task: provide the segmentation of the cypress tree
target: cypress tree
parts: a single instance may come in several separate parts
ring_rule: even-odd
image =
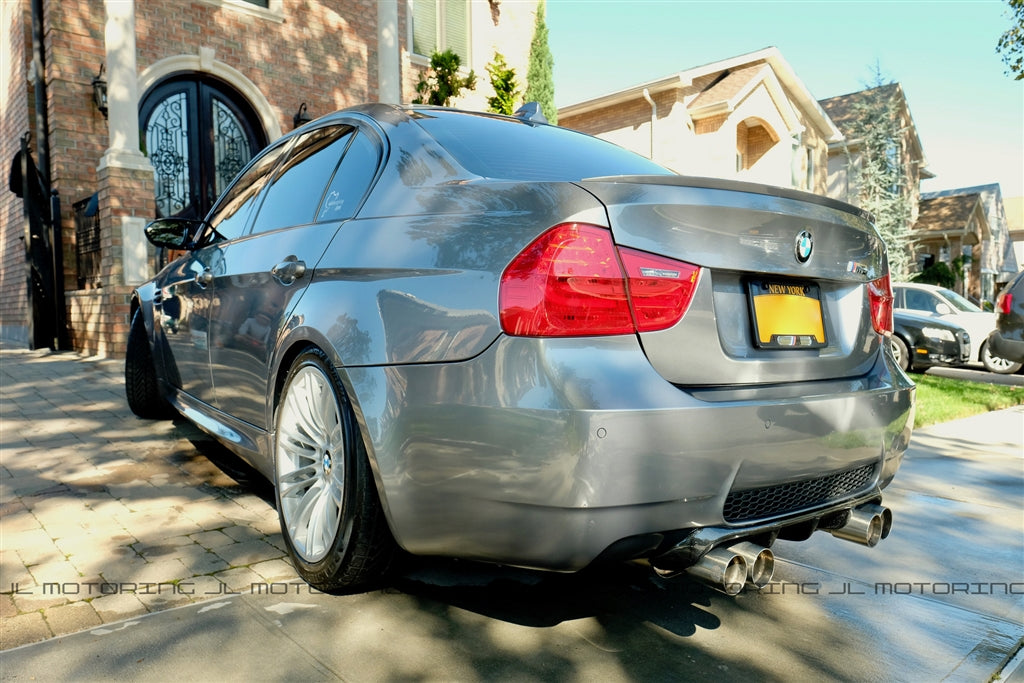
[[[545,20],[545,0],[540,0],[537,8],[534,32],[530,48],[526,91],[524,97],[526,102],[538,101],[544,115],[551,124],[557,124],[557,110],[554,103],[553,58],[548,43],[548,31]]]

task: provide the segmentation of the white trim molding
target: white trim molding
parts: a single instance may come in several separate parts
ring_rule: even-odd
[[[276,111],[256,85],[238,70],[215,59],[212,48],[200,47],[198,55],[179,55],[165,58],[156,62],[142,72],[138,78],[138,92],[144,96],[146,92],[164,78],[181,72],[196,72],[209,74],[223,81],[238,91],[249,103],[257,114],[270,142],[282,136],[280,112]]]

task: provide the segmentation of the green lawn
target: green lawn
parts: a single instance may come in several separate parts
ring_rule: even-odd
[[[1004,386],[965,381],[914,373],[911,378],[918,384],[915,423],[915,427],[921,427],[995,410],[1002,409],[1024,404],[1024,387]]]

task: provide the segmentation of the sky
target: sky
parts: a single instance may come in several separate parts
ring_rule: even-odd
[[[555,102],[564,106],[712,62],[775,46],[817,100],[870,88],[877,68],[885,80],[902,84],[931,171],[938,177],[922,182],[922,192],[936,191],[999,182],[1004,198],[1024,196],[1024,83],[1006,75],[1006,67],[995,47],[1000,36],[1012,26],[1008,5],[1001,0],[918,1],[904,0],[717,0],[547,0],[548,42],[554,58]]]

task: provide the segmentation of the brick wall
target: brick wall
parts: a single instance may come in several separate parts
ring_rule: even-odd
[[[0,49],[11,58],[3,60],[0,84],[4,89],[3,98],[4,107],[0,115],[0,166],[6,179],[13,158],[20,148],[20,139],[30,128],[30,104],[31,92],[26,83],[26,62],[30,44],[28,7],[5,2],[0,5]],[[8,190],[6,181],[0,187],[0,280],[0,339],[23,345],[28,343],[29,314],[26,282],[27,270],[24,241],[25,229],[22,200]]]
[[[152,176],[108,168],[114,176],[100,178],[96,169],[109,144],[107,122],[92,102],[92,81],[106,57],[104,4],[94,0],[43,0],[52,187],[60,196],[69,335],[76,349],[108,355],[120,355],[127,332],[127,295],[131,288],[122,284],[120,216],[136,216],[148,219],[154,215]],[[303,101],[314,117],[377,98],[377,3],[373,0],[308,0],[282,3],[281,16],[246,11],[223,1],[169,0],[160,3],[135,0],[138,73],[160,60],[181,55],[196,56],[201,47],[213,51],[213,59],[242,73],[266,96],[284,131],[292,130],[292,117]],[[5,110],[3,114],[0,163],[10,164],[22,134],[33,127],[32,90],[25,76],[31,49],[29,0],[3,3],[3,30],[11,59],[4,61]],[[25,344],[29,320],[21,201],[5,188],[0,197],[0,337]],[[102,288],[77,292],[74,203],[101,190]],[[399,2],[399,38],[405,43],[405,2]],[[409,100],[415,80],[403,75],[402,94]]]

